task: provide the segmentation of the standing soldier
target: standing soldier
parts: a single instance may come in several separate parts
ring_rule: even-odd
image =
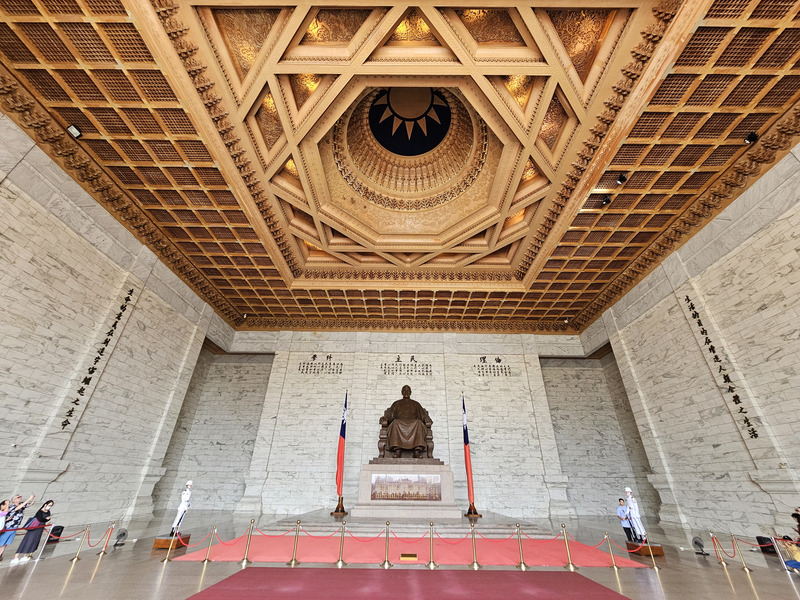
[[[181,494],[181,501],[178,508],[177,513],[172,525],[170,536],[178,535],[180,526],[185,515],[190,505],[191,493],[193,482],[190,480],[186,482],[185,487]]]
[[[642,522],[637,501],[633,495],[631,487],[626,487],[625,492],[627,497],[628,517],[635,536],[640,542],[646,541],[646,532]]]

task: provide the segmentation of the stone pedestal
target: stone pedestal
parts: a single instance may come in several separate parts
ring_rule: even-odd
[[[454,483],[452,471],[449,467],[437,459],[403,459],[385,458],[374,459],[368,464],[363,466],[360,475],[358,501],[351,511],[352,518],[371,518],[390,521],[419,520],[438,522],[461,519],[463,513],[454,502]]]
[[[173,541],[173,536],[162,536],[156,537],[152,549],[170,549],[170,545],[172,545],[172,549],[180,548],[188,545],[192,534],[186,534],[179,537],[175,537]]]

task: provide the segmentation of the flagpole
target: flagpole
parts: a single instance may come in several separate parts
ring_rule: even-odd
[[[337,462],[336,481],[338,500],[338,504],[330,516],[342,517],[348,514],[343,505],[343,481],[344,459],[346,432],[347,404],[348,392],[346,389],[345,399],[340,430],[339,443],[337,453]]]
[[[462,405],[463,427],[465,463],[467,482],[469,506],[468,510],[465,516],[469,518],[482,518],[475,507],[474,502],[474,495],[470,449],[468,431],[464,393],[462,390]]]

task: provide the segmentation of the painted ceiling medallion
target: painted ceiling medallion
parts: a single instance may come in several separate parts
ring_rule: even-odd
[[[337,168],[350,187],[362,197],[383,207],[401,210],[416,210],[438,206],[455,198],[468,189],[480,173],[485,161],[488,141],[486,124],[450,90],[412,87],[374,89],[359,101],[352,111],[341,118],[334,127],[333,146]]]

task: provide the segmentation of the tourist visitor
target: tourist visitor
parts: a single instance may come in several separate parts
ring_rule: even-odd
[[[628,518],[628,509],[624,498],[619,498],[619,505],[617,508],[617,515],[620,520],[623,529],[626,535],[628,541],[633,541],[633,537],[629,519]]]
[[[54,504],[54,500],[48,500],[40,508],[35,515],[27,525],[28,528],[22,541],[19,546],[15,555],[10,564],[14,565],[20,562],[25,562],[30,560],[33,553],[38,549],[42,534],[47,523],[51,518],[50,510]]]
[[[23,503],[21,495],[15,495],[12,499],[12,504],[5,517],[4,532],[0,534],[0,561],[6,546],[10,545],[13,541],[24,516],[24,510],[35,501],[36,496],[33,494]]]

